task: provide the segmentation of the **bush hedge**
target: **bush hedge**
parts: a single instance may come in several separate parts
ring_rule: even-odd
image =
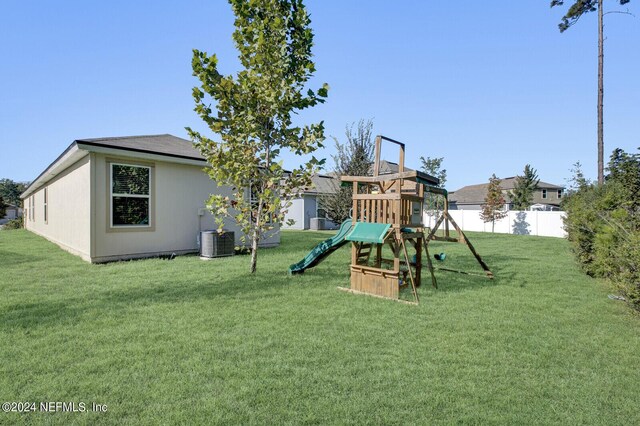
[[[19,229],[23,228],[23,219],[21,218],[16,218],[18,219],[13,219],[8,221],[2,226],[2,230],[10,230]]]
[[[615,149],[611,157],[605,182],[603,185],[589,184],[583,180],[578,182],[578,188],[565,199],[563,206],[567,214],[564,224],[577,259],[586,273],[592,276],[606,278],[612,281],[633,308],[640,311],[640,154],[629,154],[620,149]]]

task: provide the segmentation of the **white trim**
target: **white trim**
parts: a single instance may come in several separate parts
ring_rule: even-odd
[[[150,166],[121,163],[109,162],[110,172],[109,193],[110,191],[109,203],[110,227],[118,229],[127,228],[125,229],[136,228],[149,228],[152,226],[151,207],[151,197],[152,187],[151,189],[152,182],[151,175],[152,171]],[[148,190],[149,194],[145,195],[123,194],[113,193],[113,180],[114,176],[113,167],[114,165],[119,166],[145,168],[149,171],[148,176],[149,186]],[[148,224],[144,225],[114,225],[113,220],[113,199],[114,195],[123,198],[142,198],[148,200]]]
[[[87,151],[79,149],[77,146],[72,146],[69,151],[47,169],[45,171],[42,175],[38,177],[20,197],[25,199],[37,191],[56,176],[64,171],[79,160],[89,154]]]

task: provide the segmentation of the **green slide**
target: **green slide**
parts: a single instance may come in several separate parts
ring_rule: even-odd
[[[292,274],[303,273],[308,268],[314,267],[335,250],[347,243],[345,238],[351,229],[352,223],[352,219],[346,219],[341,225],[337,233],[333,237],[323,241],[315,247],[300,261],[294,264],[289,267],[289,273]]]

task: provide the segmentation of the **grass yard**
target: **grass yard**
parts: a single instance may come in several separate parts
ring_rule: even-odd
[[[287,276],[287,267],[329,234],[320,232],[283,232],[281,248],[261,251],[256,277],[247,273],[249,260],[245,255],[203,262],[197,256],[90,265],[27,231],[0,231],[0,401],[68,401],[107,404],[107,413],[0,413],[0,423],[91,424],[283,424],[448,424],[455,423],[640,425],[640,321],[623,304],[606,298],[611,291],[604,283],[586,277],[577,269],[564,239],[470,233],[471,240],[497,276],[493,282],[479,277],[437,271],[440,290],[431,290],[426,270],[418,307],[337,291],[336,286],[348,286],[349,247],[345,247],[302,276]],[[463,245],[434,243],[431,252],[447,252],[446,266],[482,271]]]

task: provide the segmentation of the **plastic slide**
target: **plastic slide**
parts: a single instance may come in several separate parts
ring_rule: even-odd
[[[333,237],[323,241],[315,247],[300,261],[294,264],[289,267],[289,273],[292,274],[302,273],[307,269],[315,266],[323,260],[335,250],[347,243],[346,237],[352,226],[352,220],[347,218],[341,225],[337,233]]]

